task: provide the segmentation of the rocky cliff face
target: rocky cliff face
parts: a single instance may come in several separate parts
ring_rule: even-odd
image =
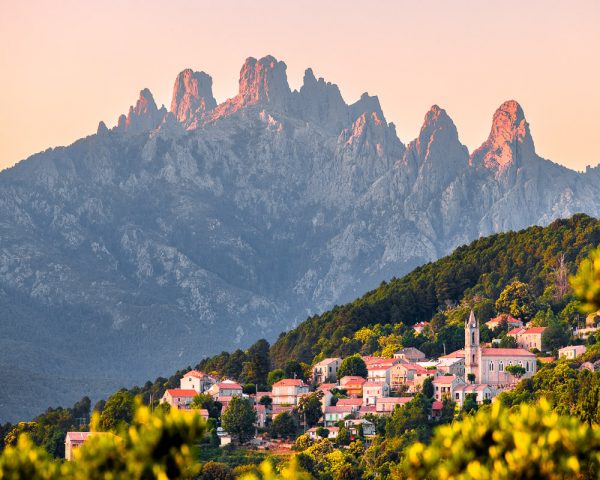
[[[488,233],[546,223],[577,212],[600,215],[599,170],[592,168],[582,175],[538,157],[522,108],[514,101],[504,103],[494,115],[489,138],[471,156],[461,143],[454,123],[443,109],[435,105],[426,115],[419,137],[405,146],[386,119],[377,97],[364,94],[354,105],[345,103],[336,85],[317,78],[309,68],[299,91],[290,91],[283,62],[267,57],[247,60],[241,70],[238,95],[217,106],[212,93],[212,79],[206,73],[184,70],[176,78],[170,110],[158,108],[148,89],[111,130],[101,123],[96,134],[68,146],[39,153],[0,174],[0,347],[0,368],[9,387],[0,391],[0,420],[25,418],[53,403],[69,403],[85,394],[98,395],[196,362],[204,355],[244,346],[261,337],[274,338],[279,332],[312,313],[350,299],[394,275],[399,276],[418,264],[440,257],[461,244]],[[33,377],[42,394],[24,406],[15,393],[30,384]]]

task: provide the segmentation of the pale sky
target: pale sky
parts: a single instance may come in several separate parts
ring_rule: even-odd
[[[125,113],[144,87],[151,89],[158,104],[169,105],[176,74],[187,67],[208,72],[213,78],[213,90],[218,103],[236,94],[240,69],[246,57],[270,54],[287,63],[290,87],[299,88],[305,68],[312,67],[316,76],[338,84],[346,101],[353,102],[365,91],[379,96],[387,120],[396,123],[399,138],[406,144],[417,135],[426,112],[434,103],[446,109],[455,122],[462,142],[472,151],[486,139],[494,110],[505,100],[517,99],[524,108],[539,155],[578,170],[600,163],[600,134],[598,124],[600,105],[600,1],[490,1],[482,0],[348,1],[174,0],[32,1],[0,0],[0,170],[47,147],[65,145],[95,132],[100,119],[112,127],[120,113]]]

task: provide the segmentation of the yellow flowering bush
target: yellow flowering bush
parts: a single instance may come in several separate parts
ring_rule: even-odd
[[[560,416],[554,412],[547,401],[542,400],[536,405],[524,404],[513,410],[504,409],[499,402],[495,402],[489,412],[482,412],[450,425],[439,428],[428,446],[418,442],[410,447],[399,473],[403,478],[416,479],[434,478],[444,480],[456,479],[491,480],[597,478],[600,471],[600,430],[597,425],[589,426],[572,417]]]

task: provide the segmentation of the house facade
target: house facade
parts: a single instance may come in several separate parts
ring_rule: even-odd
[[[476,402],[480,405],[487,401],[491,401],[495,396],[495,391],[491,386],[483,384],[463,384],[455,386],[453,394],[452,400],[457,403],[460,408],[462,408],[465,400],[469,394],[474,394]]]
[[[181,409],[189,409],[193,399],[199,393],[195,390],[191,389],[167,389],[164,394],[159,403],[164,403],[169,404],[172,408]]]
[[[204,373],[197,370],[193,370],[183,375],[183,376],[180,380],[180,389],[193,389],[199,393],[203,393],[209,390],[216,382],[214,378],[209,376]]]
[[[363,386],[363,405],[375,405],[378,398],[388,397],[390,392],[390,384],[382,381],[366,381]]]
[[[362,397],[363,393],[363,386],[367,379],[359,376],[345,376],[340,379],[340,388],[345,389],[348,396],[355,397]]]
[[[583,345],[576,345],[564,347],[558,350],[559,358],[564,357],[564,358],[573,359],[582,354],[586,352],[586,347]]]
[[[546,329],[545,327],[533,327],[528,329],[522,328],[516,328],[511,330],[506,334],[516,339],[518,347],[528,350],[536,349],[539,351],[543,351],[543,344],[542,340],[543,334]]]
[[[299,379],[284,379],[273,384],[272,391],[273,404],[278,405],[297,405],[299,397],[309,393],[309,386]]]
[[[342,360],[341,358],[328,358],[319,362],[313,366],[312,373],[312,379],[314,384],[318,384],[330,382],[333,382],[337,380],[337,372],[341,364]]]

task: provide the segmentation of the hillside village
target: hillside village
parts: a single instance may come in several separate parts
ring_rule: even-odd
[[[220,423],[222,414],[226,412],[234,399],[244,399],[255,413],[253,445],[267,449],[274,437],[284,437],[290,440],[305,432],[312,439],[327,438],[335,440],[342,430],[353,439],[359,435],[367,443],[376,436],[377,417],[391,415],[396,408],[402,408],[418,394],[429,388],[432,400],[428,416],[431,421],[441,418],[443,409],[462,410],[468,401],[480,405],[492,402],[501,392],[511,390],[521,379],[533,377],[541,364],[553,361],[554,357],[543,356],[544,347],[543,340],[544,327],[529,326],[509,315],[503,314],[484,323],[492,330],[502,325],[509,328],[507,335],[514,338],[517,348],[500,348],[496,340],[485,344],[480,341],[480,323],[472,310],[464,326],[464,348],[436,358],[429,358],[417,348],[409,347],[398,350],[390,357],[353,355],[345,358],[326,358],[313,365],[306,380],[298,378],[283,378],[273,383],[270,391],[248,391],[237,379],[221,378],[193,369],[181,376],[179,388],[167,389],[159,402],[159,408],[172,409],[199,413],[206,421],[212,418],[215,425]],[[72,459],[74,449],[82,445],[91,432],[68,432],[65,441],[65,458]],[[319,399],[320,409],[316,422],[307,422],[304,404],[310,397]],[[274,434],[268,428],[286,415],[297,419],[296,427]],[[572,359],[586,352],[584,344],[558,348],[558,356]],[[234,438],[220,426],[215,431],[221,447],[235,442]],[[200,404],[199,399],[212,400],[213,405],[220,406],[220,414],[214,414]],[[416,332],[428,327],[428,321],[413,325]],[[360,371],[347,376],[343,371],[349,366]]]

